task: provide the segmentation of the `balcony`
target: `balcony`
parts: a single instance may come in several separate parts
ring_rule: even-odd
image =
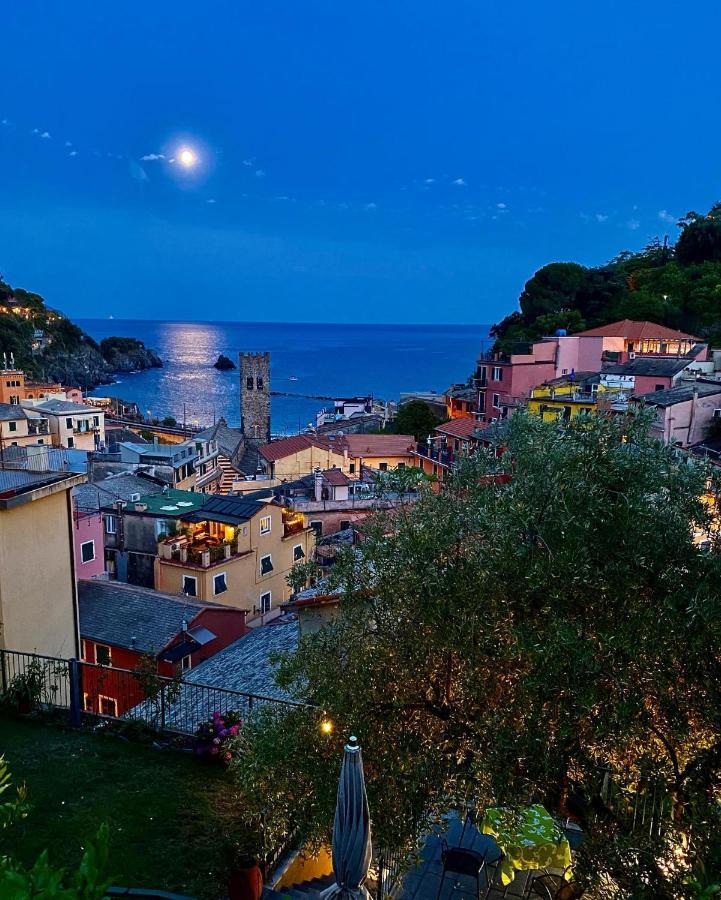
[[[45,419],[28,419],[28,435],[34,436],[47,435],[49,434],[49,430],[48,421]]]
[[[237,538],[230,540],[221,540],[210,537],[206,537],[198,539],[188,539],[185,535],[177,538],[169,538],[158,543],[158,556],[160,560],[179,564],[179,565],[197,568],[209,568],[235,558],[246,555],[248,551],[239,552]]]
[[[418,443],[416,446],[416,454],[435,463],[446,467],[453,464],[458,459],[457,455],[451,450],[434,446],[436,445],[425,443]]]
[[[283,538],[287,538],[302,533],[306,528],[304,516],[300,513],[295,513],[285,510],[283,512]]]

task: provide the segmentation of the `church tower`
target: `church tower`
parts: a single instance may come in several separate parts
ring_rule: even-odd
[[[260,444],[270,442],[270,352],[263,353],[239,353],[241,430],[245,439],[253,444]]]

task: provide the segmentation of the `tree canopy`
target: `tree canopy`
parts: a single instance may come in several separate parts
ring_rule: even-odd
[[[686,331],[711,341],[721,341],[721,204],[715,204],[706,215],[690,212],[679,221],[680,234],[674,248],[665,240],[656,239],[638,253],[624,252],[607,264],[590,268],[571,262],[553,262],[539,269],[525,285],[519,300],[520,311],[511,314],[492,328],[499,350],[510,351],[516,343],[535,340],[560,328],[576,332],[626,318],[652,321]]]
[[[418,441],[422,441],[443,421],[423,400],[411,400],[400,407],[394,420],[386,427],[385,431],[397,434],[412,434]]]
[[[382,846],[409,846],[450,808],[472,800],[478,808],[543,801],[551,811],[574,812],[587,830],[575,867],[599,897],[684,897],[673,855],[688,853],[687,836],[692,830],[694,859],[704,861],[709,872],[719,865],[718,792],[721,788],[721,612],[718,591],[721,557],[696,547],[693,533],[706,530],[713,536],[710,506],[701,500],[709,475],[703,466],[650,439],[646,414],[616,420],[580,418],[562,427],[518,414],[506,424],[501,457],[483,451],[459,465],[440,493],[424,490],[416,503],[370,521],[361,545],[338,561],[335,578],[342,595],[339,616],[323,630],[302,638],[298,652],[282,661],[278,680],[296,697],[318,705],[336,724],[334,737],[321,734],[315,709],[264,714],[247,725],[238,776],[247,808],[264,811],[270,830],[283,831],[294,821],[309,838],[323,839],[331,826],[340,747],[351,732],[362,743],[375,840]],[[635,832],[622,802],[613,804],[601,790],[606,772],[620,788],[643,793],[658,782],[667,801],[664,837]]]

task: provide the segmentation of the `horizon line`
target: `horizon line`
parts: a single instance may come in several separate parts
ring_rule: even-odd
[[[492,327],[493,323],[483,322],[455,322],[375,322],[353,321],[342,322],[287,320],[222,320],[155,318],[131,318],[87,316],[75,314],[66,318],[76,321],[115,322],[134,322],[192,324],[270,325],[285,325],[340,326],[344,327],[361,325],[375,327],[459,327],[488,328]]]

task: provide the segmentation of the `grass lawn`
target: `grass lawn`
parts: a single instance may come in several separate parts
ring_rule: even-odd
[[[26,820],[2,836],[3,847],[30,864],[42,850],[48,847],[52,863],[69,867],[78,864],[82,847],[104,821],[110,825],[113,884],[168,890],[206,899],[225,896],[227,855],[223,834],[236,828],[232,814],[232,781],[229,774],[181,753],[128,743],[107,736],[76,732],[48,722],[0,717],[0,753],[6,756],[15,784],[25,781],[32,809]]]

